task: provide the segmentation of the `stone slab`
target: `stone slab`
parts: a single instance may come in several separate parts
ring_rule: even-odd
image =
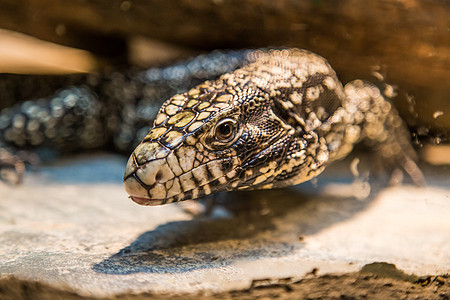
[[[99,297],[128,293],[191,293],[200,291],[210,293],[248,288],[253,280],[269,278],[289,278],[298,279],[312,274],[343,273],[357,271],[365,264],[382,261],[395,264],[405,272],[419,275],[442,274],[450,272],[450,170],[444,167],[425,167],[428,187],[416,187],[408,185],[384,188],[367,197],[360,197],[367,185],[355,182],[348,172],[348,160],[331,168],[316,181],[293,188],[281,190],[221,194],[211,216],[194,217],[176,204],[156,207],[141,207],[129,200],[122,187],[121,178],[126,159],[120,156],[101,154],[60,160],[53,164],[44,166],[38,173],[28,173],[24,185],[10,186],[0,182],[0,276],[14,275],[18,278],[35,280],[55,286],[70,288],[81,294]]]

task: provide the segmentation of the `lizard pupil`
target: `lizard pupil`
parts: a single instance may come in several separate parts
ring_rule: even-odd
[[[231,138],[233,134],[233,125],[231,121],[227,121],[219,125],[216,130],[216,135],[219,140],[227,140]]]

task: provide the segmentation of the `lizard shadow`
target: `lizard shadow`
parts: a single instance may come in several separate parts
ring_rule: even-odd
[[[304,192],[305,188],[312,187],[309,183],[299,188],[232,193],[226,194],[227,199],[221,204],[233,213],[232,217],[200,217],[187,221],[176,221],[161,225],[153,230],[145,232],[129,245],[110,257],[94,265],[93,270],[100,273],[121,275],[140,272],[149,273],[178,273],[207,268],[220,268],[240,259],[254,259],[264,257],[282,257],[305,246],[301,236],[311,235],[335,224],[351,218],[360,211],[364,210],[372,201],[373,195],[362,201],[353,197],[339,196],[314,195]]]

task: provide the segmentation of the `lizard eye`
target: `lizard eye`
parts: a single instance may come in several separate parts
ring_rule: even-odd
[[[232,140],[235,136],[236,130],[236,121],[232,119],[227,118],[220,121],[218,123],[215,128],[215,137],[218,141],[223,142],[228,142]]]

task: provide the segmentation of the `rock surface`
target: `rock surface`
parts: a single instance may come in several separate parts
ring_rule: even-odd
[[[354,183],[348,171],[348,162],[340,163],[320,176],[317,183],[308,183],[290,189],[248,193],[224,194],[217,198],[218,203],[209,217],[194,217],[175,205],[152,207],[140,207],[129,200],[122,187],[121,179],[125,159],[119,156],[97,155],[92,157],[85,156],[61,161],[45,166],[36,174],[28,173],[25,184],[15,187],[0,184],[0,277],[12,275],[21,280],[29,279],[65,289],[70,289],[84,296],[106,297],[119,294],[219,292],[249,288],[255,280],[289,278],[293,280],[307,276],[358,271],[363,265],[383,261],[394,264],[408,274],[427,275],[448,273],[450,264],[450,200],[449,169],[442,168],[426,168],[428,187],[421,188],[406,185],[383,189],[369,197],[364,197],[367,185]]]

